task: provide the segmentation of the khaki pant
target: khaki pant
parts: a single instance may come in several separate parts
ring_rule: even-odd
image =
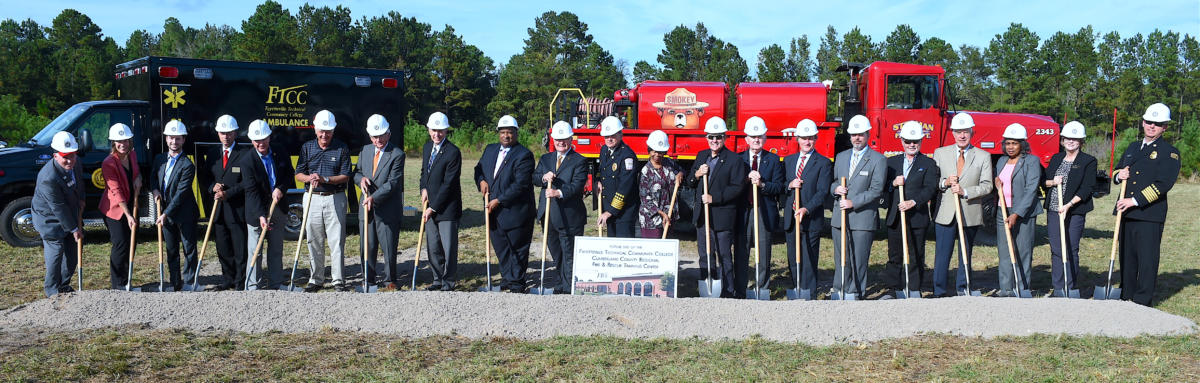
[[[306,232],[312,270],[309,284],[323,285],[325,281],[325,249],[327,244],[330,250],[330,256],[332,263],[332,280],[334,284],[344,283],[343,273],[344,257],[344,244],[346,235],[345,224],[347,208],[346,193],[337,193],[329,196],[312,195],[309,207]]]

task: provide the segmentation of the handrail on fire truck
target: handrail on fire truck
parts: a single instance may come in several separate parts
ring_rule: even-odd
[[[590,123],[590,103],[580,88],[559,88],[549,104],[549,115],[551,124],[555,123],[554,114],[554,106],[560,94],[564,92],[572,92],[578,93],[581,102],[587,107],[585,110],[585,118],[584,122],[585,126]],[[572,129],[579,129],[573,122]]]

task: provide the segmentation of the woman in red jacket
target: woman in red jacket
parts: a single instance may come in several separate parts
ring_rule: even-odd
[[[112,289],[123,289],[129,280],[129,258],[131,234],[136,227],[137,221],[135,217],[133,198],[137,196],[142,183],[132,142],[133,135],[131,129],[126,124],[118,123],[110,127],[108,137],[112,152],[102,163],[102,174],[106,184],[106,189],[100,200],[100,208],[105,216],[105,222],[110,234],[111,249],[110,254],[110,279]]]

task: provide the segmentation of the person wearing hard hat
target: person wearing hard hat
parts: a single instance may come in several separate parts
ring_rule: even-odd
[[[679,215],[678,210],[671,210],[671,204],[672,192],[677,184],[682,182],[683,172],[680,166],[673,160],[667,157],[670,147],[667,134],[660,130],[655,130],[648,136],[647,145],[649,152],[649,161],[640,169],[639,186],[640,193],[639,216],[640,238],[661,239],[665,223],[675,220]],[[672,216],[668,216],[669,211]]]
[[[1061,230],[1066,230],[1067,274],[1071,285],[1064,287],[1068,290],[1078,289],[1078,251],[1087,213],[1093,210],[1093,193],[1098,159],[1080,150],[1086,136],[1085,127],[1077,121],[1071,121],[1064,125],[1060,133],[1062,150],[1051,157],[1043,177],[1043,185],[1046,197],[1043,205],[1047,213],[1047,232],[1052,255],[1051,260],[1053,289],[1061,292],[1065,285],[1062,259]],[[1061,194],[1065,202],[1058,199],[1058,188],[1062,189]],[[1060,228],[1059,221],[1061,215],[1065,224]]]
[[[1007,126],[1002,136],[1005,156],[998,158],[994,168],[998,170],[994,183],[998,192],[1003,194],[1008,216],[997,214],[997,239],[1004,239],[1006,227],[1013,239],[1014,252],[1023,285],[1018,290],[1030,290],[1030,285],[1032,254],[1036,224],[1036,215],[1042,214],[1042,206],[1039,202],[1038,191],[1042,178],[1042,168],[1038,159],[1030,154],[1027,129],[1019,123],[1014,123]],[[1012,296],[1012,289],[1015,285],[1012,265],[1009,258],[1010,251],[1006,240],[997,240],[998,260],[999,258],[997,296],[1004,297]]]
[[[716,274],[711,278],[723,280],[720,296],[726,298],[745,298],[745,274],[738,280],[735,270],[747,268],[744,258],[740,264],[735,264],[734,249],[736,236],[745,229],[738,218],[747,205],[747,185],[746,178],[750,167],[725,145],[727,127],[722,117],[712,117],[707,120],[704,130],[709,150],[701,150],[687,176],[686,184],[696,190],[694,205],[697,213],[693,215],[693,223],[697,230],[697,245],[699,256],[700,280],[708,279],[708,258],[714,259],[717,263],[711,267]],[[709,222],[705,222],[705,214],[701,213],[706,204],[710,211]],[[703,179],[707,174],[708,194],[703,193]],[[709,247],[705,237],[712,239],[712,253],[706,256]],[[706,236],[705,227],[710,231]]]
[[[150,186],[156,201],[161,208],[156,219],[156,224],[161,226],[171,284],[175,291],[182,291],[184,285],[191,285],[197,276],[196,225],[199,215],[198,209],[192,188],[196,173],[196,165],[182,152],[188,133],[185,125],[179,120],[170,120],[163,129],[163,139],[169,151],[157,155],[152,163],[153,181]],[[184,262],[182,272],[179,260],[180,242],[183,246]]]
[[[255,150],[249,155],[243,157],[244,184],[248,241],[246,245],[248,250],[246,290],[257,290],[262,276],[261,260],[265,257],[270,281],[266,288],[277,291],[284,280],[284,276],[282,263],[284,234],[287,221],[287,204],[283,200],[290,186],[286,175],[293,174],[290,157],[279,148],[271,145],[271,128],[264,120],[255,120],[250,123],[247,135]],[[266,248],[261,256],[254,254],[261,235],[266,235]],[[276,210],[269,210],[274,202]]]
[[[129,279],[129,255],[131,246],[137,247],[130,240],[132,230],[136,230],[137,224],[136,212],[132,210],[142,185],[141,173],[132,141],[133,133],[128,125],[121,123],[110,126],[108,139],[111,147],[111,153],[103,160],[101,170],[106,186],[105,191],[101,197],[100,204],[110,236],[110,280],[112,289],[123,289]]]
[[[42,238],[45,273],[43,289],[47,297],[61,293],[72,292],[71,277],[75,274],[78,261],[77,245],[83,241],[83,231],[81,214],[84,206],[83,172],[78,163],[78,153],[79,147],[74,137],[69,132],[59,131],[52,137],[51,148],[55,150],[51,160],[42,167],[37,176],[31,207],[34,227]]]
[[[837,197],[831,226],[836,230],[847,224],[849,252],[838,235],[834,235],[835,276],[842,275],[841,267],[845,267],[845,281],[851,284],[844,287],[842,278],[834,277],[834,289],[843,293],[865,296],[869,258],[875,230],[879,224],[879,202],[885,188],[886,157],[867,146],[868,133],[872,128],[866,116],[856,115],[850,119],[846,131],[849,135],[852,147],[836,155],[834,163],[834,178],[829,191]],[[841,214],[837,209],[845,210],[847,223],[841,221]],[[844,266],[841,261],[843,251],[847,251]],[[844,177],[846,186],[839,183]]]
[[[956,292],[966,291],[966,273],[970,268],[970,262],[975,236],[983,222],[983,202],[993,189],[993,173],[990,153],[971,145],[975,123],[969,114],[961,112],[953,117],[950,128],[955,143],[935,149],[932,157],[939,167],[939,187],[941,193],[935,218],[935,265],[933,279],[934,297],[952,296]],[[949,263],[955,251],[955,242],[958,238],[955,197],[961,199],[966,253],[957,257],[959,262],[954,293],[947,289]],[[965,256],[966,264],[962,264]]]
[[[588,172],[586,158],[573,150],[573,131],[569,122],[559,121],[553,124],[550,134],[553,144],[554,151],[542,155],[534,171],[532,180],[535,187],[541,187],[543,191],[538,197],[538,219],[542,219],[549,207],[549,235],[544,239],[553,258],[558,276],[558,283],[554,288],[554,294],[565,294],[571,292],[574,246],[574,237],[583,235],[587,212],[583,199],[583,191],[587,184]],[[550,207],[546,206],[547,196],[550,201]]]
[[[922,122],[908,121],[902,124],[899,135],[902,142],[903,154],[887,158],[888,173],[885,180],[889,183],[884,197],[887,211],[884,221],[888,228],[888,260],[883,273],[885,283],[897,291],[920,292],[925,271],[925,236],[930,223],[930,203],[937,194],[940,172],[934,161],[920,151],[926,134]],[[906,271],[904,264],[904,239],[900,219],[901,214],[905,216],[910,261]],[[899,192],[902,185],[905,193],[902,200]],[[891,298],[892,294],[885,294],[883,299]]]
[[[746,209],[740,217],[746,230],[736,238],[737,257],[748,262],[750,249],[758,249],[758,263],[755,289],[768,289],[770,274],[772,233],[780,232],[778,197],[784,191],[785,181],[782,163],[776,154],[763,149],[766,139],[767,127],[762,117],[752,116],[746,122],[743,130],[746,135],[744,139],[749,148],[737,155],[749,166],[747,180],[751,186],[760,188],[758,195],[758,216],[754,218],[752,209]],[[755,218],[758,220],[758,238],[754,237]],[[744,289],[746,284],[739,284],[739,289]],[[750,270],[737,270],[744,274]],[[754,206],[752,202],[747,202],[748,207]],[[752,198],[752,193],[746,193]]]
[[[214,226],[212,230],[224,281],[215,290],[243,289],[246,261],[246,239],[245,200],[242,186],[243,174],[242,157],[251,155],[249,149],[237,147],[237,140],[239,127],[235,118],[229,115],[223,115],[218,118],[215,127],[220,145],[211,148],[206,154],[203,166],[211,177],[213,184],[210,189],[215,203],[220,203],[220,207],[211,221]]]
[[[374,114],[368,117],[365,130],[370,137],[370,143],[363,146],[358,157],[359,162],[353,177],[355,182],[360,188],[362,196],[361,207],[359,211],[359,222],[363,222],[363,218],[369,216],[367,228],[360,225],[360,239],[363,233],[369,233],[366,243],[359,244],[365,247],[367,255],[366,264],[363,271],[365,280],[369,283],[376,283],[378,275],[382,274],[383,279],[379,284],[384,288],[394,290],[398,289],[397,260],[398,239],[404,204],[401,198],[402,192],[401,188],[405,158],[402,149],[390,142],[392,135],[389,122],[383,115]],[[384,265],[381,272],[377,268],[378,252],[383,254]],[[444,267],[444,263],[430,263],[436,267]],[[433,249],[434,241],[430,241],[430,248]]]
[[[430,139],[423,146],[420,179],[419,184],[422,203],[428,205],[421,216],[426,226],[429,263],[436,279],[426,290],[454,290],[457,279],[458,241],[459,222],[462,215],[462,196],[460,183],[461,171],[461,154],[459,148],[448,139],[449,121],[446,115],[441,112],[435,112],[429,116],[426,126]]]
[[[488,145],[474,168],[474,179],[480,190],[488,199],[485,209],[489,213],[487,219],[491,220],[491,241],[498,258],[503,280],[501,287],[512,293],[523,293],[526,288],[526,272],[536,210],[533,191],[534,161],[532,153],[517,141],[518,123],[514,117],[506,115],[497,120],[498,143]]]
[[[635,237],[634,229],[637,221],[638,203],[636,155],[623,141],[623,125],[617,117],[609,116],[602,119],[600,133],[604,141],[599,154],[599,172],[598,176],[602,211],[598,219],[598,225],[605,226],[607,233],[614,237],[631,238]]]
[[[1122,212],[1121,233],[1121,258],[1122,298],[1148,307],[1153,301],[1160,256],[1161,239],[1168,208],[1167,195],[1178,177],[1181,165],[1179,152],[1172,144],[1161,138],[1171,120],[1169,108],[1160,102],[1147,107],[1142,119],[1143,140],[1129,144],[1116,166],[1117,171],[1114,177],[1114,183],[1129,182],[1126,194],[1117,198],[1116,209]]]
[[[815,149],[818,133],[817,125],[811,119],[802,119],[793,130],[797,140],[798,152],[786,157],[784,163],[784,170],[788,175],[787,191],[783,203],[784,210],[781,230],[794,233],[796,224],[800,225],[801,231],[800,243],[798,247],[794,235],[786,235],[788,258],[792,279],[799,279],[800,289],[815,292],[817,284],[820,243],[821,234],[824,229],[825,200],[829,197],[829,189],[824,186],[832,183],[832,165],[830,160],[819,153]],[[799,189],[799,201],[796,200],[795,189]],[[816,293],[812,293],[810,299],[815,298]],[[797,247],[801,254],[797,256]]]
[[[329,110],[321,110],[314,117],[313,122],[317,137],[303,144],[295,171],[295,180],[306,184],[311,192],[308,215],[308,246],[312,268],[310,279],[304,291],[315,292],[322,288],[325,281],[325,249],[328,244],[332,266],[332,279],[334,288],[339,291],[351,291],[343,277],[345,230],[345,213],[347,209],[346,187],[350,181],[350,152],[345,143],[333,137],[337,124],[334,116]]]

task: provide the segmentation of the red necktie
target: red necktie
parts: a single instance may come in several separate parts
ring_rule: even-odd
[[[758,154],[754,154],[752,157],[751,167],[752,171],[757,171],[758,167]]]
[[[796,178],[801,178],[803,171],[805,162],[807,155],[805,154],[800,157],[799,162],[796,173]]]
[[[222,165],[223,163],[223,168],[227,167],[228,161],[228,152],[227,150],[223,150],[223,160]]]

